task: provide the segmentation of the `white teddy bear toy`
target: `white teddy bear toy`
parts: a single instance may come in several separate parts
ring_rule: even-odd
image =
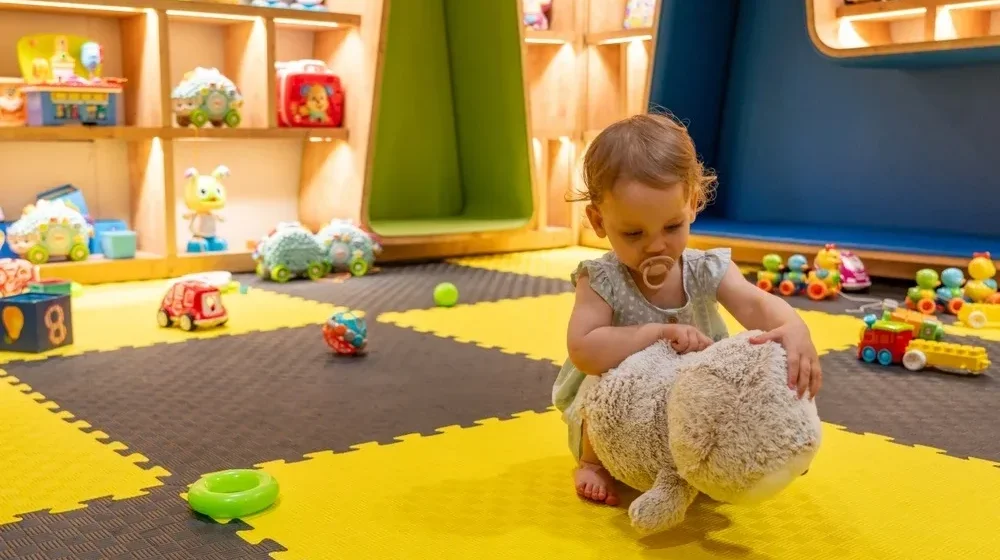
[[[773,341],[753,346],[748,339],[760,331],[750,331],[715,343],[704,351],[680,356],[666,343],[659,342],[629,357],[617,368],[609,372],[583,396],[583,412],[591,444],[607,470],[616,479],[644,493],[629,506],[629,514],[633,527],[643,533],[662,531],[680,524],[699,491],[722,503],[756,503],[775,495],[807,471],[820,445],[821,425],[814,400],[799,397],[787,385],[786,359],[784,349]]]

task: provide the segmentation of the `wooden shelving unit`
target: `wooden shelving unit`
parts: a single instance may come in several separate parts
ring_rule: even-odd
[[[630,29],[624,29],[626,0],[553,0],[551,29],[547,31],[525,31],[525,80],[529,90],[536,183],[536,204],[541,222],[549,227],[571,228],[575,240],[592,244],[589,225],[583,217],[583,204],[566,202],[566,194],[581,188],[579,164],[587,145],[606,126],[627,116],[645,112],[648,106],[650,77],[660,5],[657,1],[653,26]],[[563,38],[561,42],[535,40],[538,36]]]
[[[328,0],[328,13],[177,0],[0,0],[0,49],[0,76],[19,76],[14,48],[17,39],[30,33],[59,32],[88,36],[105,46],[104,75],[125,77],[124,117],[116,127],[34,127],[0,128],[0,164],[8,171],[0,180],[0,205],[12,220],[38,191],[71,182],[85,193],[93,217],[122,219],[138,233],[139,253],[136,259],[115,261],[94,257],[84,262],[55,262],[42,266],[43,274],[89,283],[166,277],[204,270],[248,271],[254,268],[247,245],[279,221],[298,219],[315,230],[334,217],[360,219],[361,196],[367,150],[382,2]],[[285,129],[276,124],[275,62],[306,58],[324,60],[341,78],[346,91],[344,128],[334,129]],[[168,94],[184,72],[197,66],[217,67],[240,87],[246,99],[240,128],[178,128],[174,122]],[[205,173],[221,163],[231,168],[222,232],[231,250],[222,254],[184,255],[187,236],[181,188],[184,169],[194,166]]]
[[[888,65],[947,64],[1000,59],[1000,0],[887,0],[848,4],[841,0],[806,0],[809,34],[816,48],[825,55],[846,63]]]

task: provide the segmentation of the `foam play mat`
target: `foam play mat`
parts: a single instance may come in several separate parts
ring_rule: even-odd
[[[76,343],[42,355],[0,353],[0,559],[109,558],[232,559],[448,558],[881,559],[989,559],[1000,549],[1000,434],[998,365],[977,378],[883,367],[858,361],[856,344],[861,324],[856,302],[797,303],[820,351],[826,382],[817,403],[824,422],[824,445],[808,473],[775,499],[756,506],[732,506],[698,498],[681,528],[641,538],[629,527],[626,509],[590,505],[574,495],[564,424],[551,406],[551,385],[565,357],[565,324],[573,302],[569,273],[579,260],[600,253],[580,248],[384,268],[377,274],[341,281],[271,283],[243,275],[250,292],[223,296],[232,318],[225,328],[191,333],[157,327],[154,313],[168,283],[146,282],[87,287],[72,303]],[[222,524],[192,512],[182,496],[205,472],[260,467],[278,479],[281,493],[275,506],[243,519]],[[368,321],[370,353],[362,358],[334,357],[323,341],[320,325],[336,310],[362,312]],[[458,285],[461,303],[453,308],[435,308],[430,292],[444,280]],[[1000,343],[974,332],[953,331],[1000,357]]]

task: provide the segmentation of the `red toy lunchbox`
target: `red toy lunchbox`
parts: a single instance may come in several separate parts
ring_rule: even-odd
[[[279,125],[285,127],[341,127],[343,120],[344,94],[340,78],[331,72],[321,60],[300,60],[292,62],[276,64],[278,108],[278,117]]]

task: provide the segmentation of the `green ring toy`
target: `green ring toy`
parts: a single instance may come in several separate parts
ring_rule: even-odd
[[[242,518],[267,509],[276,501],[279,491],[279,487],[276,479],[264,471],[249,469],[233,469],[204,475],[190,487],[187,498],[190,506],[194,511],[213,518],[226,520]]]

